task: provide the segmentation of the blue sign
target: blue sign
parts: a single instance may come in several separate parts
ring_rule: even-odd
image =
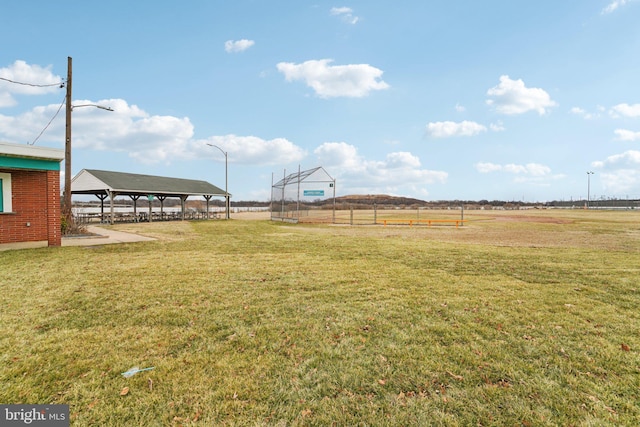
[[[324,190],[304,190],[303,195],[306,196],[324,196]]]

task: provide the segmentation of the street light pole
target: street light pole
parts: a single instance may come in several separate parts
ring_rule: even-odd
[[[587,171],[588,181],[588,186],[587,203],[587,209],[589,209],[590,201],[590,176],[595,173],[591,171]]]
[[[230,219],[230,202],[228,190],[228,152],[226,152],[216,145],[207,143],[207,145],[214,147],[221,151],[225,158],[225,203],[226,219]]]

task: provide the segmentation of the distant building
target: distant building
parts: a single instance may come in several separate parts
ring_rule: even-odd
[[[5,143],[0,142],[0,250],[41,247],[61,245],[60,167],[60,163],[64,158],[64,150]]]

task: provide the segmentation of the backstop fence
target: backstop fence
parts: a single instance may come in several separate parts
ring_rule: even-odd
[[[335,179],[330,176],[322,166],[307,170],[301,171],[299,167],[297,172],[287,175],[285,170],[283,178],[274,184],[272,176],[271,201],[271,219],[283,221],[300,222],[303,217],[308,216],[311,210],[315,213],[313,222],[335,222]]]

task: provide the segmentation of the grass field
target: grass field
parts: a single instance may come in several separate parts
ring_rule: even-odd
[[[260,220],[207,221],[119,225],[115,228],[156,237],[154,242],[88,247],[70,247],[0,252],[0,403],[69,403],[73,426],[240,425],[271,426],[546,425],[640,425],[640,212],[557,211],[467,212],[465,227],[349,226],[290,224]],[[126,379],[121,374],[133,366],[154,368]]]

